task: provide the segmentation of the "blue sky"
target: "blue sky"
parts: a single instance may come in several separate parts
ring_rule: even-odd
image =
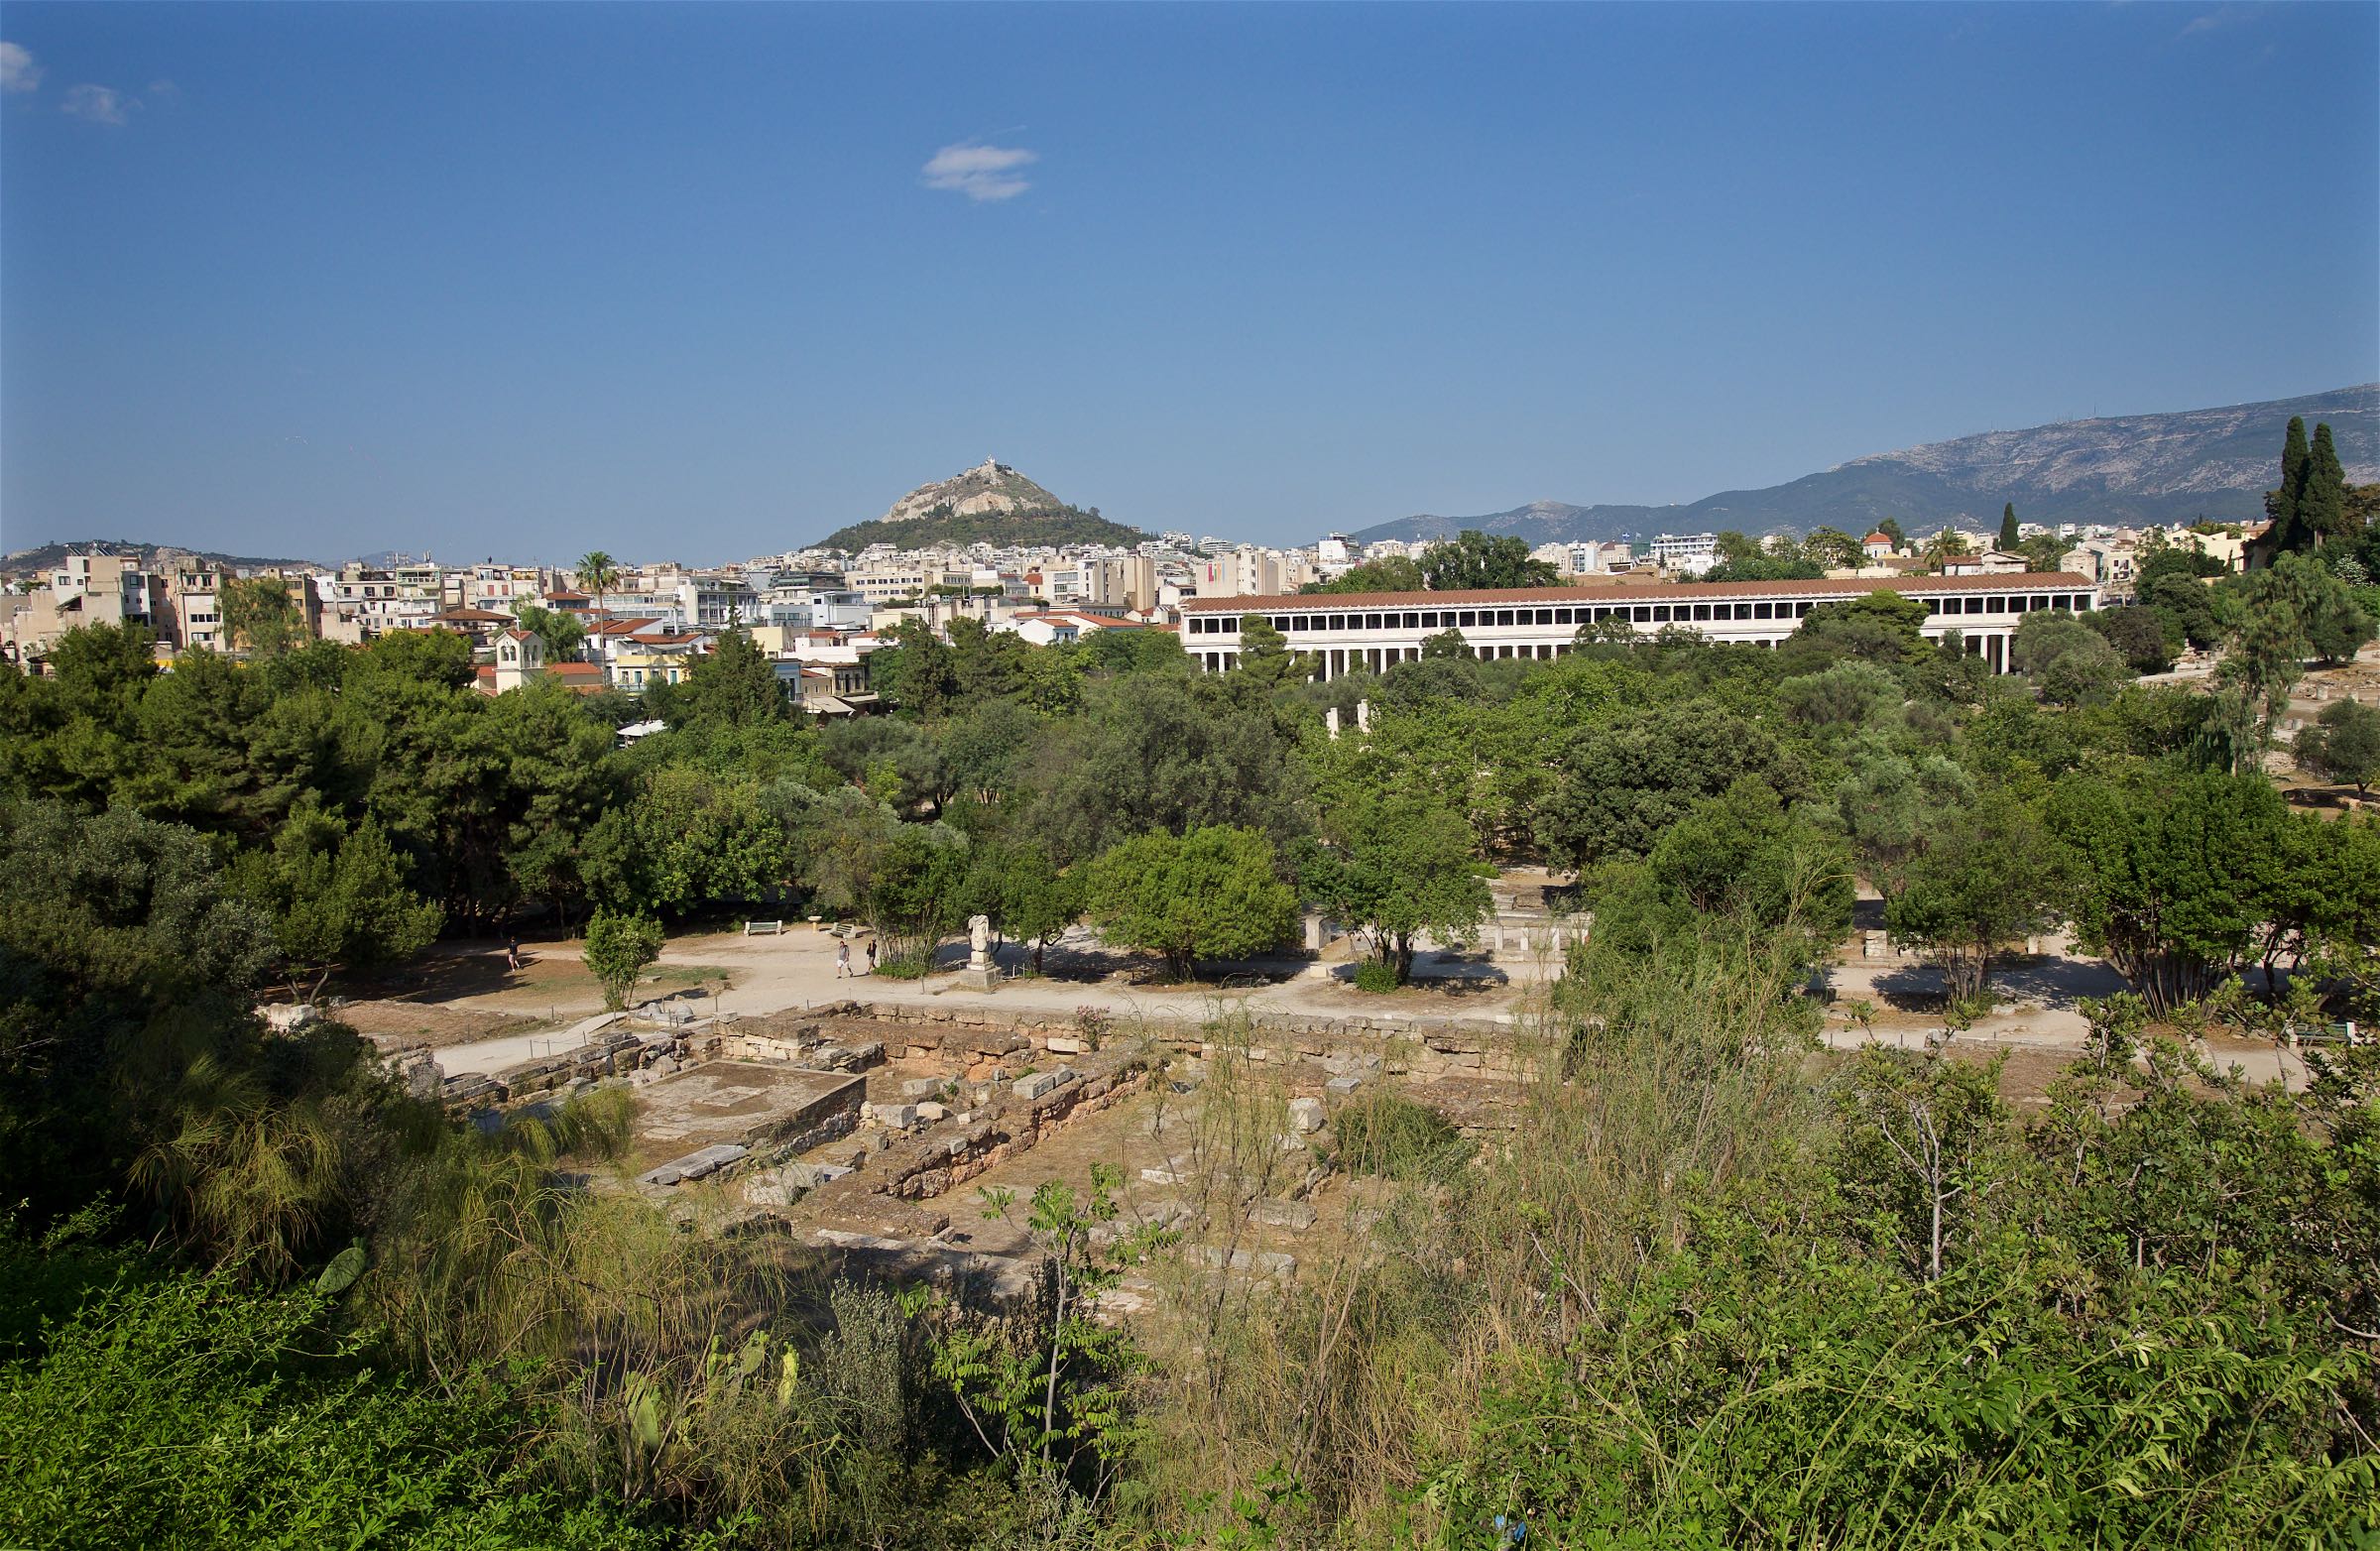
[[[325,558],[387,547],[561,559],[599,544],[623,555],[717,561],[796,545],[992,454],[1121,521],[1282,542],[1422,511],[1466,516],[1541,499],[1663,502],[1779,482],[1859,455],[1994,427],[2303,394],[2380,378],[2380,6],[790,7],[10,5],[0,20],[0,544],[107,535]]]

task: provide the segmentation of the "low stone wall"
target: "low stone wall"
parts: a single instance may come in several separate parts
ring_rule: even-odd
[[[858,1072],[882,1064],[887,1055],[882,1041],[865,1041],[847,1045],[822,1042],[819,1024],[799,1025],[779,1035],[738,1031],[731,1025],[724,1025],[697,1043],[708,1058],[761,1061],[796,1065],[808,1070]]]
[[[866,1168],[823,1183],[803,1201],[804,1216],[877,1218],[882,1212],[869,1198],[888,1197],[910,1202],[930,1201],[1034,1145],[1071,1121],[1099,1113],[1138,1092],[1148,1082],[1151,1071],[1137,1052],[1112,1051],[1088,1059],[1058,1084],[1028,1100],[1012,1090],[973,1111],[934,1126],[920,1135],[902,1137],[870,1159]]]
[[[581,1084],[591,1086],[607,1077],[622,1076],[681,1051],[683,1041],[658,1039],[650,1042],[625,1028],[595,1031],[582,1045],[486,1073],[462,1073],[442,1078],[438,1096],[452,1109],[485,1109],[516,1103]]]
[[[1511,1019],[1495,1016],[1418,1019],[1389,1014],[1334,1016],[1262,1014],[1252,1015],[1248,1033],[1250,1058],[1261,1061],[1355,1059],[1379,1063],[1372,1069],[1427,1079],[1450,1076],[1516,1076]],[[990,1081],[1044,1054],[1079,1059],[1093,1052],[1091,1032],[1075,1015],[966,1004],[946,1009],[851,1001],[808,1010],[804,1016],[865,1018],[882,1025],[889,1054],[916,1059],[940,1058],[960,1069],[970,1081]],[[1222,1048],[1208,1036],[1204,1014],[1160,1010],[1143,1014],[1148,1031],[1171,1048],[1205,1056]],[[1113,1045],[1128,1037],[1118,1020],[1100,1019],[1105,1044]]]
[[[746,1131],[744,1142],[755,1150],[767,1147],[780,1153],[796,1153],[848,1136],[858,1129],[865,1093],[865,1080],[854,1075],[804,1106],[775,1115]]]

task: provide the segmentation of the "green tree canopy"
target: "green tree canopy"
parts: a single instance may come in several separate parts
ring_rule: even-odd
[[[1265,615],[1245,614],[1240,621],[1241,650],[1234,669],[1269,690],[1314,677],[1320,670],[1319,658],[1313,654],[1290,652],[1286,639]]]
[[[721,633],[715,650],[695,659],[684,681],[684,691],[676,707],[679,725],[697,722],[738,725],[786,720],[793,715],[785,687],[776,674],[775,664],[760,652],[748,631],[733,629]]]
[[[607,1009],[615,1012],[624,1009],[645,969],[657,960],[665,941],[661,925],[649,917],[631,913],[617,913],[599,908],[589,920],[585,937],[584,962],[601,987]]]
[[[1811,531],[1803,539],[1802,550],[1811,560],[1825,568],[1854,568],[1861,564],[1864,556],[1860,539],[1837,528],[1824,526]]]
[[[870,655],[871,683],[886,703],[916,716],[934,719],[948,712],[955,703],[960,686],[953,654],[930,627],[920,619],[906,619],[890,633],[894,644]]]
[[[2327,779],[2350,783],[2364,796],[2380,771],[2380,710],[2351,700],[2339,700],[2324,707],[2313,724],[2300,731],[2293,750],[2300,765]]]
[[[1034,971],[1042,970],[1045,950],[1081,917],[1083,910],[1082,879],[1079,873],[1059,871],[1043,846],[1029,839],[977,848],[969,888],[970,906],[988,915],[1005,937],[1031,945]]]
[[[1981,994],[1993,957],[2011,943],[2049,928],[2056,920],[2063,888],[2061,850],[2038,814],[2008,791],[1991,788],[1971,805],[1943,813],[1898,875],[1885,906],[1885,925],[1895,940],[1918,951],[1943,974],[1951,998],[1965,1001]]]
[[[573,615],[525,601],[516,605],[515,612],[523,627],[538,637],[547,662],[561,662],[575,660],[586,638],[585,625]]]
[[[231,893],[272,915],[277,946],[292,969],[316,975],[315,993],[334,970],[365,970],[410,959],[435,940],[442,921],[441,909],[406,888],[406,868],[376,821],[368,817],[353,829],[309,792],[293,810],[270,849],[241,855],[228,877]]]
[[[2169,669],[2183,641],[2183,632],[2172,620],[2152,607],[2137,605],[2100,609],[2083,617],[2088,626],[2099,634],[2134,675],[2159,674]]]
[[[2076,775],[2061,780],[2048,810],[2049,825],[2071,856],[2066,910],[2083,947],[2103,953],[2160,1016],[2181,1003],[2204,998],[2249,950],[2266,912],[2264,860],[2279,848],[2288,811],[2279,796],[2262,776],[2200,773],[2147,778],[2121,786]]]
[[[1089,917],[1110,942],[1160,954],[1175,978],[1188,979],[1200,960],[1249,958],[1278,947],[1294,933],[1298,918],[1296,895],[1279,877],[1272,845],[1259,831],[1212,825],[1177,836],[1155,831],[1122,843],[1092,861],[1084,886]]]
[[[2010,665],[2031,677],[2044,699],[2058,705],[2095,704],[2111,697],[2131,675],[2130,668],[2101,633],[2080,617],[2062,610],[2030,612],[2014,632],[2010,647]]]
[[[1490,537],[1477,530],[1465,530],[1452,541],[1432,544],[1419,561],[1425,581],[1430,590],[1478,590],[1558,586],[1560,575],[1549,563],[1531,558],[1528,542],[1514,536]]]
[[[1338,594],[1421,591],[1429,585],[1420,562],[1403,555],[1390,555],[1361,563],[1329,581],[1308,583],[1299,590],[1308,594]]]
[[[1889,666],[1922,661],[1934,650],[1920,630],[1929,617],[1924,603],[1886,589],[1853,598],[1815,605],[1794,633],[1776,650],[1780,670],[1789,674],[1825,669],[1841,657],[1857,657]]]
[[[1410,789],[1377,789],[1360,778],[1334,781],[1322,791],[1321,841],[1300,871],[1307,897],[1331,916],[1368,937],[1376,960],[1390,968],[1400,986],[1409,980],[1419,937],[1425,934],[1445,946],[1469,943],[1490,905],[1488,892],[1471,848],[1472,826],[1434,794]]]
[[[1692,701],[1650,710],[1625,712],[1580,727],[1556,753],[1554,785],[1538,809],[1535,838],[1558,864],[1580,871],[1610,859],[1644,856],[1697,801],[1723,793],[1740,777],[1750,776],[1779,791],[1799,796],[1805,782],[1799,767],[1765,728],[1705,701]]]
[[[303,580],[268,574],[244,578],[226,578],[220,586],[218,600],[225,639],[257,656],[272,656],[287,651],[306,640],[305,619],[291,591],[292,586],[304,587]]]

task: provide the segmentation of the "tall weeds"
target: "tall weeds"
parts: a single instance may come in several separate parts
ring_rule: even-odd
[[[1150,1480],[1179,1484],[1156,1516],[1196,1535],[1194,1503],[1234,1518],[1254,1503],[1352,1544],[1412,1536],[1429,1516],[1413,1495],[1430,1461],[1459,1451],[1497,1375],[1566,1351],[1584,1332],[1608,1325],[1641,1278],[1682,1243],[1698,1210],[1790,1173],[1805,1156],[1819,1113],[1801,1072],[1816,1027],[1792,934],[1760,934],[1742,922],[1707,917],[1697,930],[1628,960],[1577,950],[1559,992],[1518,1020],[1509,1054],[1519,1115],[1508,1136],[1482,1144],[1468,1167],[1383,1169],[1361,1184],[1377,1214],[1356,1213],[1344,1237],[1303,1239],[1294,1291],[1243,1276],[1188,1275],[1175,1287],[1163,1340],[1181,1342],[1180,1361],[1158,1364],[1171,1382]],[[1244,1036],[1227,1023],[1213,1031],[1194,1133],[1200,1179],[1278,1176],[1279,1071],[1248,1061]],[[1219,1244],[1247,1237],[1235,1196],[1210,1190],[1202,1198]],[[1296,1481],[1295,1494],[1263,1493],[1267,1472]]]

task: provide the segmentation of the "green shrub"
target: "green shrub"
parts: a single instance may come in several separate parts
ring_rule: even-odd
[[[1375,1174],[1398,1180],[1446,1180],[1459,1171],[1474,1150],[1450,1122],[1434,1111],[1394,1093],[1382,1091],[1351,1101],[1336,1112],[1331,1123],[1339,1140],[1340,1162],[1351,1171]]]
[[[622,1011],[644,970],[658,958],[665,938],[660,924],[648,916],[597,910],[588,923],[583,961],[602,987],[607,1011]]]
[[[890,955],[881,960],[872,973],[879,976],[902,980],[920,980],[932,973],[935,966],[934,955],[930,949],[905,951]]]
[[[1358,964],[1352,977],[1356,990],[1373,994],[1388,994],[1398,989],[1398,980],[1394,967],[1374,960],[1367,960]]]
[[[45,1361],[0,1369],[0,1423],[11,1443],[0,1455],[0,1543],[26,1547],[313,1548],[358,1537],[381,1547],[648,1547],[715,1544],[708,1536],[669,1535],[640,1526],[614,1497],[581,1489],[564,1492],[529,1474],[518,1445],[536,1418],[499,1387],[467,1385],[452,1399],[367,1368],[326,1326],[327,1300],[311,1291],[273,1296],[246,1295],[228,1277],[184,1275],[102,1291],[53,1332]]]

